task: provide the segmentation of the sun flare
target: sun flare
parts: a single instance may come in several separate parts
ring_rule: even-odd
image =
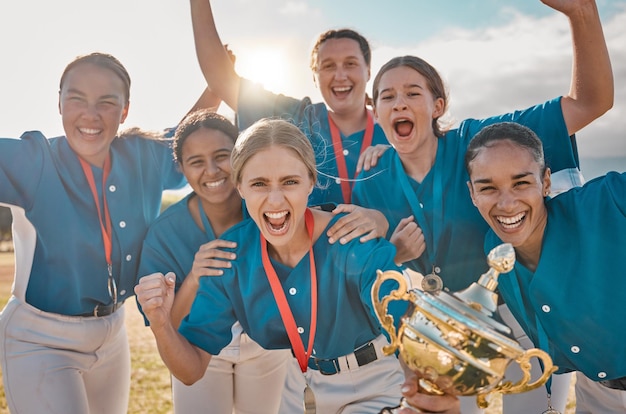
[[[289,62],[284,51],[278,49],[265,47],[263,48],[256,48],[236,53],[236,65],[237,71],[241,76],[245,78],[261,84],[264,88],[274,92],[285,93],[290,87]]]

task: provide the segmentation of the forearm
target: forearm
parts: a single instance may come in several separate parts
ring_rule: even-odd
[[[220,97],[215,94],[207,87],[206,87],[201,95],[185,116],[189,115],[189,114],[198,110],[204,109],[216,112],[218,109],[222,101]]]
[[[194,278],[190,273],[185,279],[175,296],[171,313],[171,319],[174,327],[178,328],[183,318],[188,315],[197,292],[198,288],[198,280]]]
[[[594,0],[583,1],[573,12],[568,15],[572,32],[573,50],[573,59],[572,76],[569,94],[563,99],[564,115],[569,134],[575,133],[610,109],[613,105],[614,99],[614,79],[609,55],[598,11]]]
[[[150,325],[155,337],[159,353],[163,361],[172,374],[182,382],[187,385],[191,385],[203,377],[211,357],[208,353],[204,352],[187,341],[170,323],[160,327]]]
[[[210,90],[234,110],[237,108],[237,101],[239,78],[234,69],[233,63],[218,34],[209,0],[190,0],[193,31],[197,57],[201,69]]]

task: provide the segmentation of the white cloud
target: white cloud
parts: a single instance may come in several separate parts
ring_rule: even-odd
[[[189,108],[204,86],[193,48],[188,3],[168,2],[155,6],[151,0],[110,0],[104,3],[65,0],[60,3],[43,0],[30,2],[0,2],[0,38],[11,40],[0,43],[0,54],[3,58],[3,74],[0,83],[0,136],[19,136],[23,130],[41,129],[48,135],[61,134],[60,118],[56,110],[56,97],[59,77],[65,65],[77,54],[97,50],[112,52],[127,66],[133,80],[131,112],[126,126],[137,125],[153,129],[173,124]],[[447,15],[439,29],[412,47],[407,46],[411,26],[393,27],[398,17],[385,16],[386,9],[379,9],[379,24],[364,23],[354,28],[371,37],[373,49],[372,77],[384,62],[397,55],[414,54],[421,56],[438,68],[449,86],[451,99],[450,113],[457,119],[492,115],[528,106],[565,93],[569,90],[571,58],[571,41],[567,19],[558,12],[543,13],[546,17],[536,19],[508,7],[497,11],[501,26],[471,30],[454,28],[455,22]],[[318,102],[321,98],[314,85],[308,63],[310,48],[316,35],[332,26],[327,7],[336,5],[326,1],[294,0],[221,0],[212,2],[220,35],[243,60],[263,47],[268,47],[290,59],[285,68],[290,86],[276,91],[293,96],[310,96]],[[615,105],[611,111],[578,134],[581,157],[626,154],[626,137],[622,137],[626,125],[626,5],[603,21],[615,77]],[[341,20],[356,25],[360,19],[347,15]],[[395,31],[397,40],[382,44],[383,31],[388,40]],[[273,63],[261,56],[258,60],[259,67]]]
[[[523,108],[568,93],[570,80],[572,48],[568,22],[559,12],[539,19],[515,13],[514,18],[505,26],[474,30],[450,29],[407,50],[384,46],[377,48],[374,52],[373,74],[391,57],[404,54],[415,54],[427,60],[439,70],[449,89],[450,99],[450,114],[456,121],[471,117],[484,117]],[[622,11],[603,24],[615,77],[615,104],[612,110],[578,133],[579,152],[582,158],[622,155],[626,157],[626,53],[626,11]]]
[[[288,18],[296,18],[296,19],[317,17],[321,16],[320,10],[311,8],[306,1],[288,1],[283,5],[278,8],[278,13]]]

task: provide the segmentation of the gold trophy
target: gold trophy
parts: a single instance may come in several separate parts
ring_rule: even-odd
[[[540,349],[524,350],[516,341],[505,335],[510,333],[511,328],[491,318],[497,308],[497,295],[494,291],[498,284],[498,274],[511,271],[515,261],[515,253],[511,244],[502,244],[491,251],[488,256],[489,270],[463,291],[450,294],[443,291],[427,292],[416,289],[408,290],[404,275],[395,271],[378,272],[377,279],[372,289],[372,298],[378,319],[391,338],[392,343],[382,349],[388,355],[399,349],[400,359],[418,375],[420,388],[432,394],[452,394],[462,396],[476,395],[478,407],[485,408],[489,405],[486,398],[490,393],[514,394],[532,390],[544,384],[556,369],[548,355]],[[409,309],[402,319],[397,334],[392,316],[387,313],[388,303],[394,300],[410,301]],[[516,384],[504,379],[505,369],[513,361],[519,364],[523,374]],[[532,383],[530,377],[531,357],[537,357],[543,364],[543,374]],[[400,286],[379,301],[379,289],[385,280],[395,280]],[[403,400],[400,409],[408,404]],[[385,411],[392,413],[394,409]]]

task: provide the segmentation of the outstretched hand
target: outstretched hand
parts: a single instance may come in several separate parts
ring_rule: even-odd
[[[388,222],[383,214],[377,210],[369,209],[351,204],[339,204],[331,213],[336,214],[347,212],[350,213],[335,222],[333,226],[328,230],[327,234],[330,244],[334,244],[337,240],[342,244],[346,244],[351,240],[360,237],[360,241],[363,242],[380,237],[385,237],[389,226]]]
[[[192,268],[188,276],[193,278],[195,285],[199,284],[200,277],[205,276],[219,276],[223,274],[223,268],[229,268],[232,266],[231,261],[236,259],[236,254],[233,252],[222,250],[227,248],[232,249],[236,248],[237,243],[219,239],[215,239],[200,246],[194,257]]]
[[[361,153],[357,162],[356,171],[357,174],[363,170],[367,171],[377,165],[378,159],[383,155],[386,150],[390,148],[390,145],[380,144],[376,144],[378,145],[371,146],[367,148]]]
[[[576,10],[578,10],[582,7],[591,6],[595,6],[595,0],[541,0],[542,3],[568,16],[569,16]]]

